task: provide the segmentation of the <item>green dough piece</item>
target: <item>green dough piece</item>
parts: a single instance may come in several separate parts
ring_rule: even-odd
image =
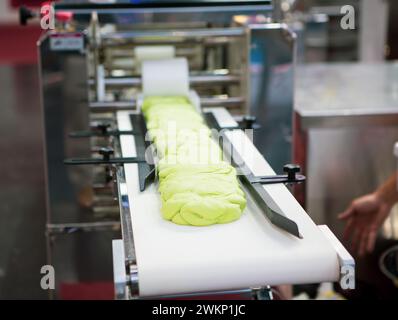
[[[178,193],[169,200],[163,203],[162,209],[163,217],[166,219],[178,224],[187,224],[199,226],[205,226],[220,223],[227,223],[238,219],[241,215],[241,207],[237,204],[228,202],[221,198],[209,197],[201,197],[194,193]]]
[[[185,104],[190,105],[190,104],[187,98],[183,97],[169,96],[155,96],[153,97],[146,97],[143,104],[142,109],[143,112],[146,113],[148,108],[158,105],[183,104]]]
[[[160,159],[157,167],[159,179],[159,190],[162,201],[162,214],[165,219],[180,225],[205,226],[231,222],[240,218],[246,205],[246,198],[238,182],[235,169],[223,160],[223,154],[221,149],[211,137],[211,132],[200,115],[185,97],[146,97],[142,109],[150,136],[154,142]]]
[[[236,170],[225,162],[221,162],[217,164],[207,165],[191,165],[189,164],[171,165],[163,163],[159,163],[158,167],[158,171],[160,180],[162,180],[169,177],[169,176],[181,174],[194,175],[205,173],[216,173],[228,175],[229,174],[236,175]]]

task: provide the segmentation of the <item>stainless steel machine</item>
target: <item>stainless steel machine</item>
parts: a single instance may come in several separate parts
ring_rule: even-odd
[[[93,262],[89,257],[99,250],[98,238],[84,235],[105,231],[113,242],[113,266],[116,297],[121,298],[229,293],[251,294],[253,288],[265,288],[269,285],[332,281],[349,276],[349,281],[353,279],[354,260],[325,226],[318,228],[300,206],[283,183],[295,182],[294,168],[286,167],[287,175],[277,176],[281,183],[263,184],[276,176],[271,167],[279,169],[290,160],[293,95],[294,35],[285,25],[275,20],[272,1],[62,1],[54,5],[56,28],[45,33],[39,41],[40,67],[44,123],[47,193],[47,229],[49,262],[58,270],[55,257],[62,255],[55,248],[58,236],[70,233],[83,237],[63,247],[85,257],[78,267],[68,261],[59,266],[64,273],[80,281],[91,279],[109,264]],[[146,145],[142,138],[144,123],[140,114],[140,96],[142,84],[141,62],[150,54],[149,48],[171,49],[173,56],[186,58],[189,66],[189,85],[198,97],[200,110],[214,120],[208,126],[227,130],[226,138],[251,172],[251,177],[244,176],[249,202],[246,216],[235,224],[193,232],[198,237],[207,236],[223,243],[224,253],[215,259],[214,246],[192,249],[189,256],[177,250],[168,253],[168,241],[190,243],[196,237],[181,238],[180,229],[174,231],[160,218],[156,187],[147,180],[155,171],[142,160]],[[247,140],[241,128],[254,128],[254,145]],[[241,140],[246,142],[248,149],[239,149]],[[257,289],[257,297],[268,290]],[[181,272],[168,273],[176,269],[176,263]],[[203,252],[208,254],[204,261]],[[58,284],[63,280],[56,278]]]

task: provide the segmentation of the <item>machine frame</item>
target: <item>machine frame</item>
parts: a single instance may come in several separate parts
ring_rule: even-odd
[[[238,51],[229,49],[224,56],[214,58],[214,61],[228,61],[231,65],[240,67],[241,73],[206,73],[190,74],[191,86],[235,86],[235,96],[201,97],[202,107],[222,106],[227,108],[239,119],[248,114],[257,117],[259,129],[255,131],[254,142],[273,167],[280,167],[284,164],[290,162],[292,125],[295,36],[286,25],[272,19],[274,12],[270,1],[223,1],[211,2],[207,1],[159,2],[145,1],[140,5],[119,1],[114,5],[96,5],[74,0],[55,4],[55,12],[70,11],[74,16],[73,21],[58,23],[56,30],[46,32],[38,42],[40,64],[39,69],[42,92],[41,96],[44,121],[46,187],[47,191],[47,248],[49,264],[54,264],[54,244],[59,235],[98,231],[122,234],[123,242],[115,241],[113,246],[116,289],[116,297],[137,297],[138,281],[133,239],[128,209],[125,205],[124,175],[122,166],[105,166],[105,182],[98,183],[96,178],[104,172],[102,166],[70,168],[64,165],[64,159],[72,157],[97,157],[99,146],[92,141],[113,145],[118,154],[118,136],[109,135],[100,139],[94,134],[87,139],[70,139],[75,132],[94,132],[104,121],[117,131],[116,112],[137,108],[135,100],[107,99],[107,93],[134,87],[137,92],[141,82],[139,76],[129,76],[109,77],[104,64],[103,49],[109,46],[123,47],[138,43],[157,43],[153,39],[165,39],[164,43],[195,42],[200,46],[207,41],[217,40],[228,44],[229,39],[239,39]],[[117,208],[120,218],[113,215],[104,219],[89,214],[79,204],[78,193],[88,186],[101,193],[106,189],[107,196],[117,199],[110,205],[99,204],[98,212],[111,211]],[[254,290],[262,297],[270,296],[268,286]],[[200,27],[184,30],[180,26],[193,21],[199,23]],[[67,246],[67,250],[76,250],[77,240],[70,240],[76,244]],[[106,30],[106,25],[114,25],[118,30]],[[157,27],[153,29],[144,29],[151,23]],[[126,261],[124,268],[119,262]],[[239,293],[250,293],[247,289]],[[256,15],[255,19],[247,18]]]

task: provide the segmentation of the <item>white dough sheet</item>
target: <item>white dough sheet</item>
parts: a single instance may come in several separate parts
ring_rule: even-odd
[[[240,219],[232,223],[202,227],[176,225],[163,219],[160,210],[161,202],[156,183],[149,186],[144,192],[139,192],[138,164],[124,164],[137,261],[140,297],[248,288],[266,285],[314,283],[328,281],[336,281],[339,277],[339,265],[337,253],[320,230],[308,216],[285,186],[281,184],[263,186],[271,200],[273,208],[279,210],[297,223],[303,239],[299,239],[273,226],[248,195],[248,205]],[[255,175],[271,175],[275,173],[244,133],[240,129],[227,133],[230,140]],[[136,156],[133,136],[123,135],[120,137],[123,157]],[[119,130],[132,130],[128,112],[122,111],[117,115]]]
[[[154,60],[142,61],[142,87],[144,96],[189,96],[189,72],[188,63],[185,58],[175,58],[173,59]]]
[[[136,60],[136,66],[139,72],[141,70],[141,66],[143,61],[153,60],[157,60],[172,59],[175,57],[175,47],[168,45],[153,45],[149,46],[138,46],[134,48],[134,52]]]

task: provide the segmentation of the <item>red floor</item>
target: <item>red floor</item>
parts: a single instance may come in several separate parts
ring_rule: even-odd
[[[93,282],[91,283],[61,283],[60,294],[62,300],[114,300],[114,286],[112,282]]]
[[[0,64],[31,64],[37,62],[37,51],[36,44],[42,32],[41,27],[33,25],[24,27],[16,25],[0,24],[0,41],[1,45],[0,52]]]

